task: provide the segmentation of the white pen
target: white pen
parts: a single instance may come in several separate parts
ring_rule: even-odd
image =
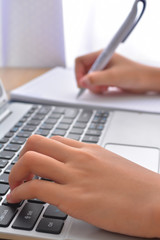
[[[112,39],[105,49],[101,53],[93,64],[88,73],[90,73],[94,71],[98,71],[102,70],[106,67],[108,63],[115,51],[119,44],[124,42],[128,37],[135,27],[141,18],[145,10],[146,4],[146,0],[136,0],[134,3],[132,8],[129,14],[122,25]],[[143,7],[141,12],[138,18],[137,16],[138,8],[138,3],[141,2],[143,3]],[[77,98],[79,98],[85,90],[85,88],[81,88],[76,97]]]

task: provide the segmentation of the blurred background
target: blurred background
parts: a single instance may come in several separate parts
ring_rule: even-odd
[[[134,2],[134,0],[63,0],[0,0],[0,67],[47,67],[62,66],[73,67],[75,57],[97,50],[105,47],[128,14]],[[118,47],[117,52],[137,61],[156,66],[160,66],[160,18],[159,14],[160,4],[160,0],[148,0],[146,10],[143,17],[138,25],[126,42]]]

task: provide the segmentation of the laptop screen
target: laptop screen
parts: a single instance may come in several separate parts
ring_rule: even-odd
[[[7,100],[7,95],[4,88],[1,80],[0,81],[0,108]]]

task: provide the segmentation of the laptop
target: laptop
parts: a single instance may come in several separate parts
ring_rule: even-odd
[[[131,161],[135,162],[155,172],[159,172],[160,122],[160,115],[155,113],[139,112],[123,111],[103,108],[85,107],[86,108],[59,105],[46,105],[17,102],[9,102],[4,88],[0,81],[0,238],[5,239],[18,239],[29,240],[33,239],[40,240],[56,240],[60,239],[69,240],[78,240],[82,239],[89,240],[131,240],[136,238],[113,233],[102,230],[83,221],[71,217],[62,212],[54,206],[43,202],[38,199],[34,199],[26,200],[14,205],[8,204],[6,200],[6,195],[9,191],[8,177],[13,165],[17,162],[19,154],[28,137],[34,134],[39,134],[48,137],[55,135],[59,135],[85,142],[99,144],[101,146],[127,158]]]

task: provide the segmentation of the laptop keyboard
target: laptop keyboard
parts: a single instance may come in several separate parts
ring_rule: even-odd
[[[60,234],[67,218],[67,215],[54,206],[43,202],[38,199],[34,199],[26,200],[16,204],[11,204],[7,203],[6,198],[9,188],[8,176],[13,166],[18,160],[18,156],[21,149],[30,135],[37,134],[47,137],[58,135],[84,142],[91,143],[98,143],[101,136],[109,115],[109,112],[105,110],[90,110],[71,108],[46,106],[38,105],[34,105],[17,123],[4,137],[0,139],[0,229],[10,227],[14,229],[29,231],[35,230],[37,232],[55,234]],[[49,179],[45,179],[46,181],[50,181]],[[37,175],[35,178],[39,178]]]

